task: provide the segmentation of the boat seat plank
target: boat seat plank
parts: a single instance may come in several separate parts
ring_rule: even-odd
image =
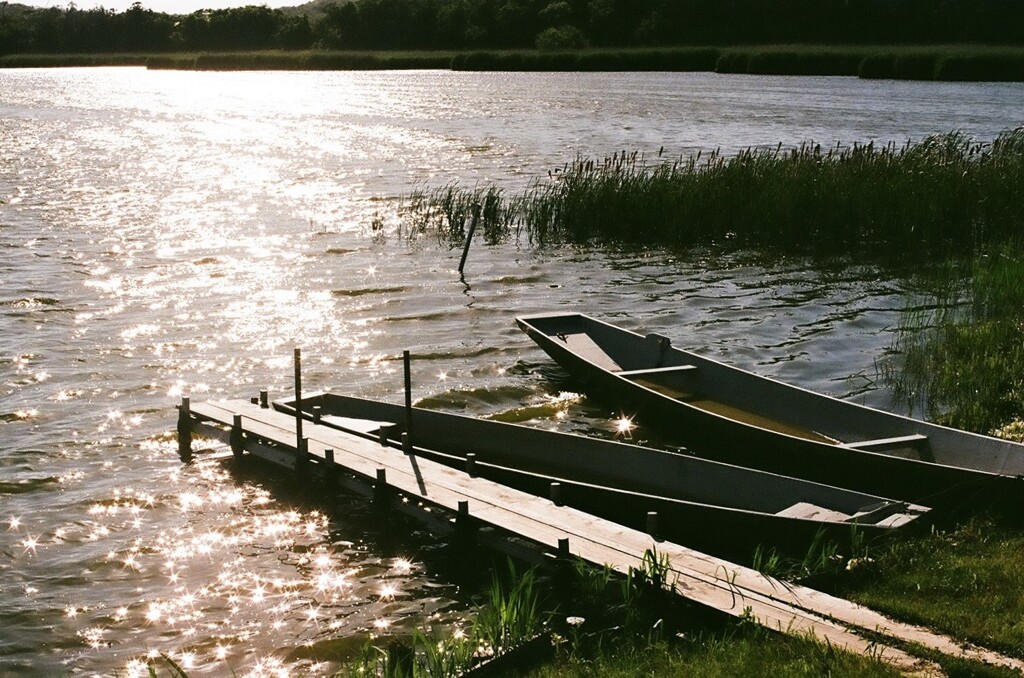
[[[598,366],[602,369],[612,372],[620,372],[623,368],[617,363],[586,333],[580,332],[576,333],[560,333],[555,336],[564,343],[568,349],[582,358]]]
[[[809,502],[798,502],[776,513],[779,517],[785,517],[801,519],[816,520],[845,521],[852,516],[841,512],[821,507]]]
[[[693,371],[699,369],[693,365],[678,365],[671,366],[620,371],[618,375],[624,377],[632,378],[638,376],[653,376],[658,374],[684,372]]]
[[[869,451],[911,446],[916,447],[923,444],[927,441],[927,436],[920,434],[911,434],[909,435],[852,442],[842,444],[843,447]]]
[[[366,434],[376,434],[380,428],[388,426],[393,426],[396,422],[377,421],[333,415],[323,415],[322,422],[343,430]]]

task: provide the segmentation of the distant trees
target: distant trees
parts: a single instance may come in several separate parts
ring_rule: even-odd
[[[72,3],[65,8],[34,9],[5,2],[0,17],[0,53],[138,52],[332,48],[337,49],[451,49],[621,47],[655,45],[718,45],[792,43],[849,44],[925,44],[929,43],[1024,44],[1024,3],[1020,0],[336,0],[313,18],[255,5],[219,10],[204,10],[185,15],[169,15],[150,11],[137,2],[121,14],[100,8],[80,10]]]

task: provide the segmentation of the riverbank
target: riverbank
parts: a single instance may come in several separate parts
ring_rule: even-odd
[[[449,51],[337,51],[331,50],[211,52],[115,54],[13,54],[0,57],[0,68],[78,67],[87,66],[141,66],[154,69],[199,70],[349,70],[446,69],[464,71],[540,71],[595,72],[664,71],[767,75],[853,76],[868,79],[885,79],[951,81],[1024,81],[1024,48],[965,45],[889,46],[757,45],[750,46],[643,49],[590,49],[570,51],[512,50],[455,52]]]

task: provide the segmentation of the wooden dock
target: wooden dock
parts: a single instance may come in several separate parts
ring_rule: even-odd
[[[472,475],[384,445],[372,438],[384,422],[350,422],[353,434],[269,409],[264,391],[259,402],[232,400],[191,404],[185,397],[179,410],[178,433],[183,457],[190,455],[192,434],[215,438],[228,444],[236,456],[251,454],[292,470],[298,476],[322,477],[327,484],[377,498],[400,512],[413,516],[441,534],[468,533],[481,544],[527,559],[577,558],[624,573],[643,567],[645,554],[654,553],[668,564],[668,585],[684,598],[734,616],[748,618],[773,630],[792,635],[811,636],[840,649],[881,657],[907,673],[933,675],[942,673],[936,664],[908,654],[906,646],[915,645],[944,654],[1024,671],[1024,662],[962,643],[919,626],[897,622],[867,608],[815,590],[773,579],[749,568],[716,558],[556,503]]]

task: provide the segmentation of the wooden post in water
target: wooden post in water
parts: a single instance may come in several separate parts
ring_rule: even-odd
[[[294,403],[296,423],[296,449],[297,453],[301,453],[303,436],[302,425],[301,373],[301,349],[297,347],[294,350],[294,381],[295,399]]]
[[[468,500],[459,500],[457,506],[457,513],[454,522],[454,542],[458,550],[467,550],[473,548],[476,543],[476,527],[469,513],[469,504]]]
[[[480,216],[481,208],[480,203],[474,203],[471,221],[468,233],[465,242],[463,251],[458,269],[461,278],[463,274],[464,268],[474,233]]]
[[[310,461],[308,450],[308,438],[304,437],[300,439],[296,453],[294,472],[295,477],[299,482],[304,483],[308,480]]]
[[[467,453],[465,457],[465,473],[471,477],[476,477],[476,453]]]
[[[190,400],[188,396],[183,396],[181,400],[177,425],[178,440],[179,446],[179,455],[183,462],[189,462],[192,458],[192,444],[191,425]]]
[[[242,414],[234,414],[232,426],[229,439],[232,452],[236,459],[240,459],[243,455],[243,439]]]
[[[332,490],[335,488],[337,480],[337,467],[335,463],[335,455],[334,450],[327,448],[324,453],[325,460],[324,469],[324,481],[327,489]]]
[[[404,380],[405,402],[405,432],[406,438],[403,438],[403,445],[408,439],[408,445],[410,449],[412,445],[412,406],[411,383],[411,375],[410,354],[408,350],[403,350],[403,357]],[[405,453],[409,453],[408,447]]]
[[[260,407],[265,409],[269,408],[268,389],[261,389],[259,395],[259,403]]]
[[[374,505],[378,508],[383,508],[387,505],[390,494],[390,489],[387,483],[386,468],[377,468],[375,472],[376,482],[373,488],[373,495]]]
[[[313,416],[313,421],[314,425],[319,425],[322,420],[322,406],[315,406],[312,408]]]

